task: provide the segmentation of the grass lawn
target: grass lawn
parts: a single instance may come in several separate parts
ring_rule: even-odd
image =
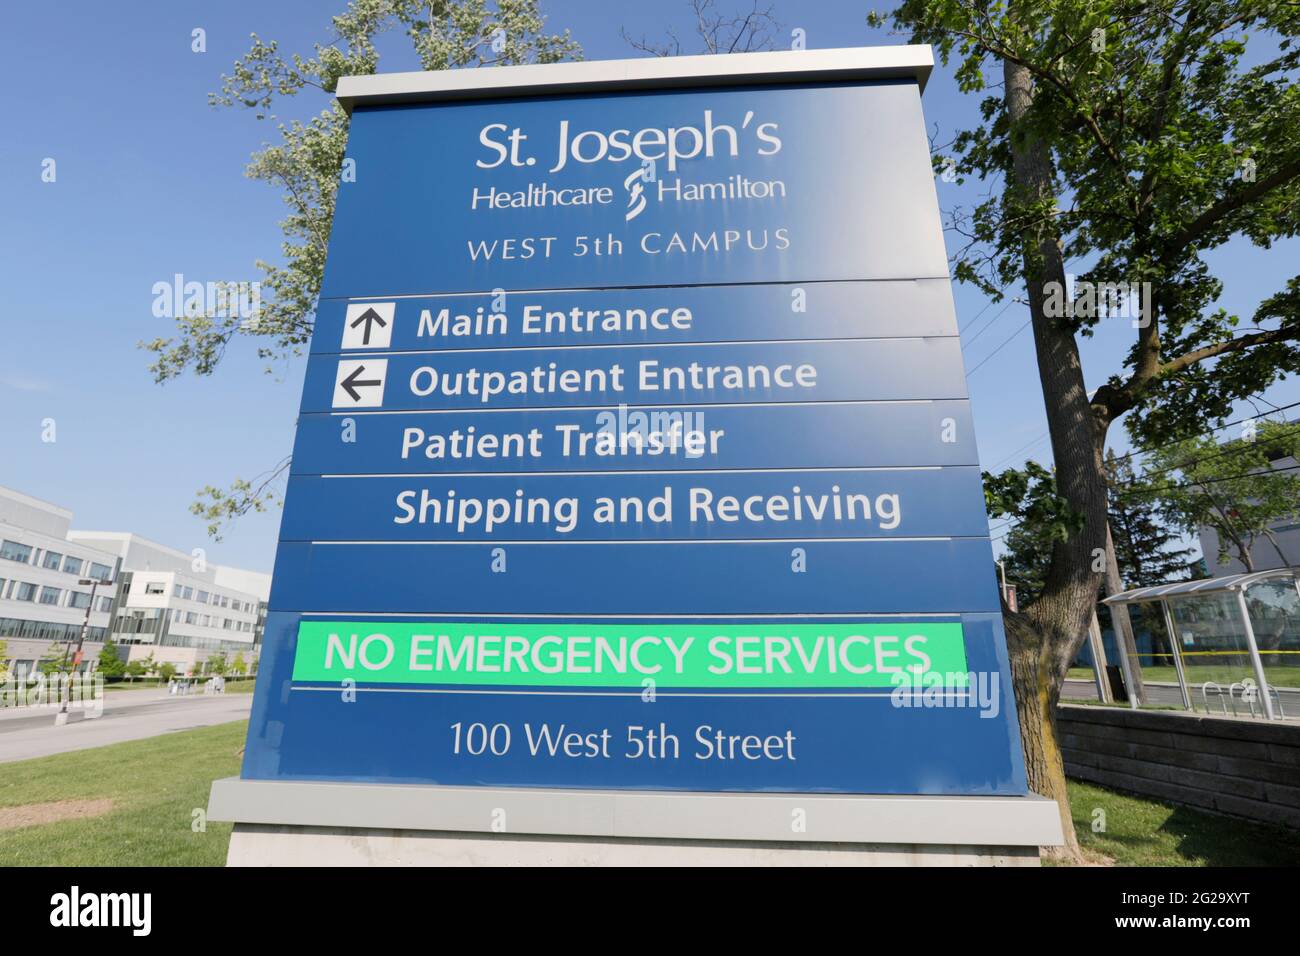
[[[1106,857],[1123,866],[1300,866],[1300,832],[1228,818],[1112,791],[1095,785],[1071,780],[1069,786],[1072,815],[1080,844],[1091,857]],[[1096,809],[1104,810],[1105,832],[1094,833],[1092,829]]]
[[[212,780],[237,774],[247,725],[246,720],[0,766],[0,809],[69,800],[112,800],[113,808],[102,816],[0,829],[0,865],[112,865],[215,866],[224,864],[231,825],[209,822],[205,833],[192,831],[193,810],[206,807]],[[1210,815],[1070,781],[1071,804],[1079,840],[1094,861],[1136,866],[1300,865],[1300,833]],[[1105,833],[1091,832],[1095,809],[1105,810]]]
[[[105,691],[111,691],[158,690],[167,688],[167,683],[152,679],[143,679],[135,682],[123,682],[105,683]],[[242,685],[247,684],[251,688],[255,678],[228,678],[226,680],[226,693],[233,692]],[[195,679],[200,687],[207,677]]]
[[[224,865],[231,825],[211,822],[205,832],[192,832],[193,809],[206,808],[212,780],[238,774],[247,724],[246,720],[26,761],[0,764],[0,808],[67,800],[111,798],[112,811],[97,817],[0,830],[0,865],[134,866]]]
[[[1226,688],[1233,683],[1248,677],[1253,679],[1253,673],[1249,665],[1239,666],[1193,665],[1188,667],[1187,674],[1189,687],[1198,688],[1207,681],[1214,681]],[[1265,674],[1268,681],[1278,687],[1300,688],[1300,667],[1288,666],[1265,666]],[[1143,664],[1142,669],[1143,680],[1178,684],[1177,669],[1171,665],[1154,666]],[[1091,667],[1073,667],[1068,670],[1068,678],[1094,681],[1095,677]]]
[[[1071,706],[1083,706],[1104,707],[1128,710],[1130,707],[1130,703],[1117,701],[1103,702],[1095,698],[1063,698],[1062,702],[1067,703]],[[1186,712],[1185,708],[1180,705],[1153,704],[1148,703],[1141,706],[1141,711],[1171,711]]]

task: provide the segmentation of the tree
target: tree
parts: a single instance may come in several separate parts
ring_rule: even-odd
[[[1006,538],[1007,546],[1004,564],[1007,581],[1017,583],[1018,603],[1025,604],[1035,601],[1043,590],[1055,543],[1066,538],[1077,523],[1077,519],[1061,503],[1054,475],[1037,462],[1028,462],[1024,471],[1009,470],[998,475],[983,473],[986,505],[991,513],[1009,516],[1014,523]]]
[[[120,677],[124,674],[126,666],[118,654],[116,645],[111,638],[107,638],[98,656],[98,671],[106,677]]]
[[[1158,512],[1153,504],[1133,492],[1137,480],[1130,458],[1117,456],[1109,451],[1106,457],[1109,497],[1109,517],[1118,564],[1126,588],[1146,587],[1188,578],[1190,560],[1194,550],[1175,546],[1180,536]],[[1178,522],[1173,527],[1183,527]]]
[[[247,674],[248,666],[242,651],[237,651],[231,662],[230,667],[231,672],[238,677]]]
[[[1176,547],[1181,536],[1162,520],[1153,506],[1130,492],[1136,479],[1131,456],[1118,456],[1108,450],[1105,462],[1109,496],[1109,518],[1119,572],[1125,588],[1145,587],[1189,578],[1192,549]],[[1172,665],[1170,639],[1163,613],[1146,614],[1144,619],[1152,645],[1151,664]],[[1114,633],[1119,634],[1119,622],[1115,622],[1110,606],[1100,612],[1110,618]]]
[[[1025,523],[1017,523],[1007,533],[1005,541],[1006,551],[1002,558],[1004,574],[1008,583],[1016,587],[1017,605],[1030,603],[1038,598],[1043,589],[1055,541]]]
[[[18,699],[18,689],[16,682],[12,689],[8,685],[11,680],[16,680],[16,675],[11,667],[12,663],[9,657],[8,644],[7,640],[0,640],[0,707],[7,706],[11,700],[16,704]]]
[[[1054,715],[1065,673],[1083,639],[1107,562],[1107,498],[1103,454],[1109,427],[1123,416],[1130,434],[1153,445],[1200,432],[1286,371],[1300,368],[1300,275],[1260,303],[1244,332],[1239,317],[1215,307],[1222,288],[1204,256],[1235,237],[1266,247],[1279,237],[1294,235],[1300,211],[1300,97],[1293,81],[1298,56],[1289,43],[1300,22],[1300,7],[1275,0],[1019,0],[995,6],[968,0],[905,0],[890,16],[916,40],[933,44],[944,62],[957,59],[957,81],[965,93],[984,92],[978,126],[960,132],[951,144],[952,157],[934,156],[937,169],[951,162],[960,180],[977,177],[989,186],[988,196],[971,211],[954,210],[950,225],[966,242],[955,255],[954,274],[998,299],[1013,284],[1025,287],[1060,494],[1081,521],[1078,529],[1056,543],[1042,594],[1023,614],[1005,616],[1030,787],[1058,801],[1069,855],[1077,856]],[[1078,342],[1104,320],[1132,323],[1132,349],[1091,396],[1085,386]],[[1066,262],[1091,260],[1067,297]],[[1134,287],[1142,307],[1129,314]]]
[[[64,673],[68,670],[70,661],[69,649],[67,643],[53,642],[47,647],[38,663],[37,668],[43,675],[48,676]]]
[[[176,675],[176,668],[174,664],[168,661],[163,661],[157,668],[159,677],[161,682],[169,684]]]
[[[144,662],[138,659],[127,662],[125,666],[125,673],[129,682],[133,682],[137,679],[145,675],[146,669]]]
[[[693,18],[692,28],[704,54],[725,54],[771,50],[781,29],[772,5],[753,0],[746,7],[734,12],[719,9],[716,0],[688,0]],[[620,36],[635,49],[654,56],[665,57],[682,55],[687,51],[675,28],[670,27],[665,30],[665,39],[651,42],[644,37],[634,38],[624,29],[620,29]]]
[[[256,262],[263,274],[259,312],[253,317],[196,313],[178,317],[176,335],[140,344],[155,357],[150,371],[160,385],[190,370],[200,376],[213,374],[236,336],[251,336],[261,343],[258,356],[268,361],[298,356],[311,336],[347,136],[348,116],[332,97],[341,76],[375,74],[381,61],[375,42],[380,35],[401,29],[425,70],[550,62],[580,58],[580,49],[567,33],[546,34],[539,0],[497,0],[490,9],[487,0],[350,0],[344,13],[331,18],[331,39],[308,56],[281,54],[277,43],[253,35],[251,49],[223,79],[221,91],[210,96],[213,106],[251,108],[259,119],[273,121],[276,102],[308,90],[331,97],[322,111],[305,123],[296,120],[276,126],[281,141],[254,154],[245,175],[281,188],[290,213],[283,221],[282,263]],[[207,520],[209,533],[218,540],[224,523],[246,513],[262,511],[279,500],[278,483],[290,465],[287,457],[254,480],[238,478],[226,490],[209,484],[200,490],[191,511]]]
[[[218,675],[224,675],[229,667],[224,653],[219,652],[209,656],[206,663],[208,672]]]
[[[1126,497],[1152,503],[1166,520],[1190,534],[1208,526],[1217,532],[1220,545],[1218,561],[1223,564],[1230,555],[1253,572],[1259,547],[1272,548],[1284,567],[1300,561],[1300,555],[1286,555],[1270,526],[1282,519],[1300,517],[1300,474],[1293,465],[1275,469],[1272,463],[1283,458],[1300,459],[1300,423],[1262,422],[1249,438],[1241,438],[1219,445],[1210,437],[1191,438],[1158,450],[1150,456],[1151,465],[1141,483],[1134,482],[1126,491]]]
[[[1110,494],[1109,516],[1118,560],[1125,587],[1134,588],[1183,579],[1188,576],[1192,549],[1175,547],[1181,536],[1160,518],[1154,506],[1131,493],[1135,478],[1130,460],[1108,452],[1106,462]],[[1050,565],[1055,542],[1061,536],[1050,527],[1040,527],[1031,521],[1016,519],[1005,537],[1006,547],[1003,563],[1008,581],[1017,583],[1022,605],[1032,603],[1042,592]],[[1050,475],[1042,465],[1031,461],[1025,471],[1011,471],[998,476],[984,474],[986,485],[996,490],[998,480],[1020,476],[1029,477]],[[991,507],[1001,513],[1009,512],[995,499]],[[1053,477],[1052,486],[1043,493],[1055,497]]]

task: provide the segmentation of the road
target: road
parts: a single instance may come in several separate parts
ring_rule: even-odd
[[[81,712],[73,711],[66,726],[54,727],[56,709],[46,708],[7,708],[0,710],[0,763],[67,752],[248,718],[253,694],[171,696],[165,691],[108,691],[103,712],[97,719],[87,719]]]

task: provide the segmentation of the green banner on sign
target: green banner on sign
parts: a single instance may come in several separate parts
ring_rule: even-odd
[[[514,624],[430,621],[414,622],[304,621],[300,624],[292,678],[299,682],[339,682],[506,687],[640,687],[649,680],[657,687],[716,689],[775,688],[844,689],[887,688],[917,684],[959,687],[968,683],[963,631],[960,623],[694,624]]]

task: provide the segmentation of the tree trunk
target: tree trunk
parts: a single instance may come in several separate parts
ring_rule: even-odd
[[[1076,859],[1081,854],[1072,828],[1054,714],[1067,669],[1085,638],[1102,579],[1108,527],[1108,494],[1102,454],[1109,421],[1103,409],[1090,406],[1071,322],[1047,315],[1046,303],[1052,291],[1063,293],[1065,286],[1064,264],[1056,229],[1049,216],[1042,223],[1023,236],[1022,255],[1040,380],[1053,450],[1058,492],[1083,520],[1083,530],[1056,544],[1042,595],[1025,613],[1026,622],[1007,614],[1009,645],[1015,643],[1020,664],[1012,673],[1030,787],[1059,802],[1066,842],[1065,854]],[[1033,82],[1028,69],[1004,60],[1004,100],[1009,121],[1012,162],[1009,178],[1009,201],[1026,206],[1055,202],[1055,181],[1050,154],[1044,142],[1034,134],[1028,120],[1033,100]]]
[[[1060,851],[1051,848],[1047,854],[1073,860],[1080,859],[1081,853],[1074,829],[1056,723],[1056,707],[1059,697],[1059,688],[1045,664],[1048,658],[1042,652],[1042,638],[1023,615],[1003,611],[1012,677],[1028,783],[1030,789],[1057,802],[1065,845]]]

